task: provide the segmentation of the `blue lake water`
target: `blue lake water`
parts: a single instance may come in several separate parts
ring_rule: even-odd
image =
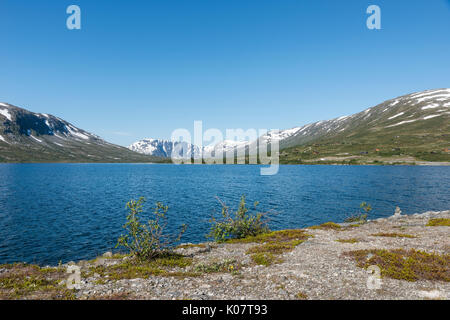
[[[55,264],[72,260],[89,259],[114,247],[118,236],[122,233],[126,215],[125,205],[128,200],[142,196],[147,198],[146,208],[150,210],[154,202],[159,201],[169,205],[170,232],[185,222],[189,226],[181,242],[203,242],[209,229],[208,221],[212,214],[221,212],[216,196],[231,206],[236,206],[242,193],[246,195],[249,204],[259,200],[261,210],[274,209],[277,213],[270,222],[271,229],[299,228],[329,221],[342,221],[351,214],[357,211],[362,200],[370,203],[373,208],[371,218],[391,216],[397,204],[405,214],[450,209],[450,167],[388,166],[281,166],[278,174],[273,176],[260,176],[260,166],[221,165],[213,166],[126,164],[0,164],[0,263],[8,263],[21,261],[42,264]]]

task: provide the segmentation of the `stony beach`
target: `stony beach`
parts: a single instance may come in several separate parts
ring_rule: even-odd
[[[92,261],[81,261],[60,266],[43,268],[21,265],[0,267],[0,299],[185,299],[203,300],[208,299],[269,299],[314,299],[450,299],[450,228],[446,225],[433,225],[429,221],[449,221],[450,210],[409,215],[397,215],[360,224],[326,224],[289,233],[277,233],[266,239],[220,243],[185,244],[175,250],[180,256],[175,260],[162,260],[157,264],[145,266],[134,266],[129,256],[113,255],[110,251]],[[437,260],[431,266],[425,265],[412,273],[408,269],[405,273],[381,272],[381,280],[374,274],[369,274],[366,264],[376,264],[379,254],[393,252],[398,249],[405,254],[413,251],[436,256],[418,257],[420,264],[428,258]],[[18,289],[8,283],[7,279],[15,279],[13,276],[35,278],[47,281],[47,287],[41,288],[37,285],[33,288]],[[72,290],[66,289],[67,268],[70,264],[81,271],[79,284]],[[270,248],[274,254],[265,255],[270,261],[257,259],[261,248]],[[403,256],[406,262],[414,258]],[[279,245],[278,240],[288,241]]]

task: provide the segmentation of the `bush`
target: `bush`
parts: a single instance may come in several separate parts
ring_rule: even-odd
[[[255,214],[250,214],[248,208],[246,207],[245,196],[242,196],[239,205],[238,210],[234,212],[219,199],[218,200],[222,206],[221,213],[221,218],[217,220],[214,216],[211,220],[212,225],[211,230],[208,236],[218,242],[222,242],[228,239],[240,239],[269,232],[270,230],[267,225],[268,219],[264,218],[269,214],[268,212],[264,213],[258,212]],[[255,211],[259,202],[255,202],[254,207]]]
[[[369,213],[372,209],[371,205],[366,203],[367,202],[362,202],[360,205],[360,212],[357,213],[345,219],[345,222],[352,223],[352,222],[363,223],[367,222],[367,218]]]
[[[184,224],[180,232],[177,236],[163,233],[168,223],[166,215],[169,208],[158,201],[153,211],[154,219],[149,219],[146,225],[142,223],[140,215],[144,212],[143,205],[146,199],[142,197],[137,201],[133,200],[129,201],[126,206],[129,210],[127,217],[127,221],[123,228],[127,230],[127,234],[119,237],[116,248],[120,246],[127,248],[132,256],[142,259],[152,259],[170,253],[174,244],[179,241],[186,229]]]

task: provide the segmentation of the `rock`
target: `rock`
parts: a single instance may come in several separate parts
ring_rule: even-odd
[[[401,212],[402,212],[398,206],[397,206],[394,213],[393,217],[396,218],[402,217],[401,216]]]
[[[107,258],[111,258],[113,255],[111,251],[107,251],[109,252],[105,252],[103,255],[103,257]]]

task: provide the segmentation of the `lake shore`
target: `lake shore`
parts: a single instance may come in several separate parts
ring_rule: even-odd
[[[378,219],[360,225],[347,223],[341,224],[331,223],[299,230],[274,232],[269,238],[252,239],[219,243],[185,244],[175,250],[180,256],[141,266],[134,265],[129,256],[108,253],[91,261],[81,261],[56,267],[41,268],[27,265],[0,265],[0,299],[193,299],[197,300],[212,299],[283,299],[450,299],[450,258],[449,227],[444,224],[450,220],[450,210]],[[78,289],[67,290],[65,280],[69,276],[65,270],[71,265],[80,269],[81,275]],[[389,273],[383,269],[389,267],[383,259],[389,256],[411,262],[404,269]],[[367,273],[365,262],[381,266],[381,280]],[[432,271],[428,274],[414,270],[414,259],[419,263],[432,263],[418,268]],[[19,282],[25,277],[39,284],[22,288]],[[444,221],[443,225],[431,226],[430,221]],[[16,280],[16,286],[10,285]]]

